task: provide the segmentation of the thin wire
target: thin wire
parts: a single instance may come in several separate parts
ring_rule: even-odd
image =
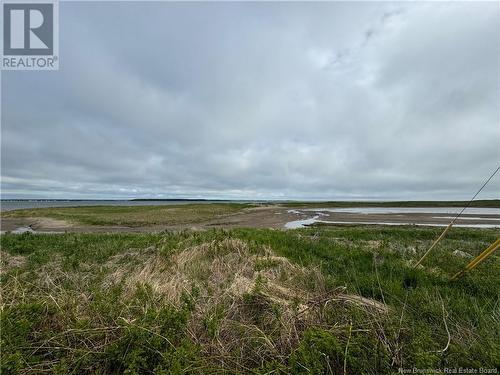
[[[415,265],[414,268],[417,268],[429,254],[433,248],[437,245],[447,232],[464,211],[470,206],[472,202],[483,189],[495,175],[500,169],[500,165],[493,173],[484,183],[481,187],[467,204],[455,217],[436,240],[435,240],[431,246],[420,259]]]
[[[469,206],[470,206],[473,201],[479,194],[489,182],[495,175],[500,169],[500,165],[493,173],[484,183],[481,187],[467,204],[455,217],[451,222],[450,224],[453,224]]]

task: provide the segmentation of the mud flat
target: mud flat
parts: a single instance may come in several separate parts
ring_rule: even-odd
[[[455,207],[410,207],[406,208],[394,207],[356,207],[354,208],[317,208],[295,209],[288,210],[288,213],[295,214],[297,219],[286,223],[285,228],[291,229],[304,227],[318,223],[322,225],[355,224],[404,225],[439,226],[447,226],[462,209]],[[500,227],[500,208],[468,208],[456,221],[454,225],[458,227],[485,228],[496,228]]]
[[[327,225],[331,226],[360,224],[442,226],[447,226],[461,209],[456,207],[353,207],[349,208],[323,207],[287,207],[277,204],[262,204],[258,205],[240,204],[217,204],[163,206],[112,207],[98,206],[94,207],[50,208],[8,211],[1,213],[1,232],[23,233],[27,231],[37,233],[152,233],[167,230],[194,230],[249,228],[295,229],[313,225]],[[458,227],[485,228],[500,228],[500,208],[475,208],[468,208],[454,224]]]
[[[101,206],[20,210],[3,212],[1,218],[1,232],[7,232],[22,233],[28,231],[35,233],[59,233],[63,232],[74,233],[145,233],[160,232],[166,230],[202,230],[218,228],[226,229],[237,228],[283,228],[286,223],[297,219],[297,215],[278,205],[258,205],[205,204],[199,205],[132,207],[107,207]]]

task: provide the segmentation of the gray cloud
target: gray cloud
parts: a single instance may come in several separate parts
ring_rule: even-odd
[[[60,4],[60,70],[55,72],[2,72],[1,172],[3,197],[86,198],[165,197],[339,199],[467,199],[500,162],[500,5],[496,3],[246,3],[201,3],[65,2]],[[498,198],[500,178],[496,178],[482,197]]]

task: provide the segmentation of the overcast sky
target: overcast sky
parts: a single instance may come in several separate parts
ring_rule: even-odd
[[[60,3],[60,70],[51,72],[2,71],[1,186],[2,198],[122,198],[145,197],[178,198],[309,199],[469,199],[500,162],[500,2],[345,3],[141,3],[128,2]],[[480,198],[500,198],[500,179],[498,175]]]

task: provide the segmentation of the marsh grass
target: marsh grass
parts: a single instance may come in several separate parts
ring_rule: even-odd
[[[202,222],[227,216],[238,212],[253,205],[230,203],[215,203],[211,204],[197,204],[146,206],[93,206],[38,208],[34,209],[24,209],[2,212],[2,217],[11,218],[44,217],[66,221],[76,224],[94,225],[139,227],[144,226],[167,225],[171,226],[185,224]]]
[[[496,367],[500,362],[499,258],[494,254],[474,271],[456,282],[450,283],[448,278],[469,261],[451,254],[456,249],[476,255],[496,239],[499,230],[455,229],[418,270],[411,268],[439,232],[439,228],[391,227],[334,227],[286,231],[250,229],[168,232],[153,234],[120,234],[2,235],[1,357],[2,373],[242,373],[261,373],[370,374],[393,373],[400,367]],[[402,280],[410,276],[415,283],[407,289]]]

